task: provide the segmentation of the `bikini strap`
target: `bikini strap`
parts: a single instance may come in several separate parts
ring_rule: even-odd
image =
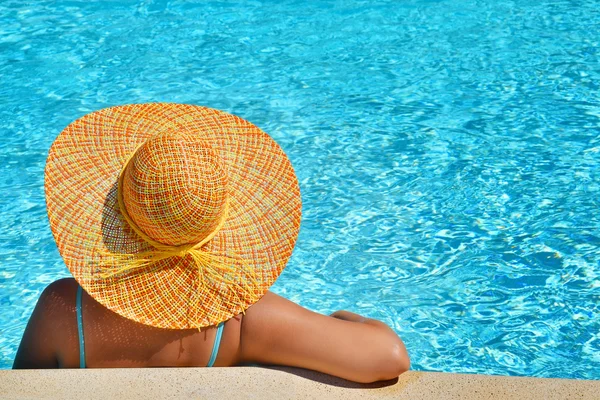
[[[77,322],[79,342],[80,368],[86,368],[85,357],[85,351],[84,338],[82,316],[82,290],[81,286],[78,286],[77,293],[76,304],[77,318]]]
[[[224,322],[221,322],[218,326],[216,335],[213,347],[211,356],[207,365],[207,367],[212,367],[216,359],[218,352],[221,340],[223,328],[224,326]]]

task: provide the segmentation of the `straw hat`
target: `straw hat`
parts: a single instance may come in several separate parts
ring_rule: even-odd
[[[60,253],[73,276],[92,297],[109,309],[129,319],[156,327],[177,329],[198,328],[214,325],[242,312],[261,298],[283,270],[292,252],[300,227],[301,205],[298,182],[288,158],[272,138],[251,123],[228,113],[200,106],[166,103],[148,103],[113,107],[90,113],[72,123],[63,130],[51,146],[45,170],[45,189],[49,222]]]

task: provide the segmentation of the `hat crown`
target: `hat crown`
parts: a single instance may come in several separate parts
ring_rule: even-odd
[[[221,220],[226,209],[227,195],[227,176],[218,156],[208,143],[195,135],[188,135],[175,132],[168,132],[152,137],[139,147],[125,169],[122,184],[122,193],[124,205],[130,217],[141,230],[152,239],[163,244],[175,246],[199,243],[216,229]]]

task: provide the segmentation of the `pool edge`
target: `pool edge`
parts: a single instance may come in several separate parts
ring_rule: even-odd
[[[48,399],[52,398],[71,399],[141,398],[145,399],[184,398],[202,398],[221,399],[242,398],[345,399],[509,399],[521,398],[532,399],[600,399],[600,381],[457,374],[430,372],[410,371],[400,376],[398,380],[363,385],[307,370],[283,367],[266,368],[258,367],[236,367],[232,368],[172,368],[60,370],[0,370],[0,396],[4,399],[21,399],[25,398]]]

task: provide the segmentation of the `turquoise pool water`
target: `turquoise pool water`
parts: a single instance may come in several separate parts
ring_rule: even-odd
[[[600,1],[259,1],[243,2],[141,1],[4,1],[0,2],[0,332],[0,367],[9,368],[28,318],[42,289],[51,281],[69,275],[54,245],[45,214],[42,170],[50,143],[69,122],[91,111],[118,104],[163,101],[205,105],[238,114],[269,132],[289,155],[299,177],[305,212],[295,255],[272,290],[323,314],[344,308],[386,321],[405,341],[417,370],[600,379],[600,12]]]

